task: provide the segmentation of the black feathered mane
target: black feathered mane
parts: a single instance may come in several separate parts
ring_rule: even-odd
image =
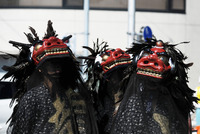
[[[174,64],[173,69],[168,76],[163,83],[165,85],[168,87],[169,92],[176,101],[174,102],[178,103],[178,106],[184,111],[186,111],[187,112],[183,114],[188,114],[189,112],[194,110],[194,107],[193,102],[197,102],[197,98],[193,96],[194,91],[190,88],[189,87],[187,83],[188,83],[188,75],[187,75],[189,67],[193,65],[193,63],[184,63],[184,62],[187,58],[179,49],[175,48],[177,45],[185,43],[189,43],[187,42],[181,42],[183,43],[175,44],[175,45],[167,43],[163,43],[165,51],[167,52],[167,54]],[[137,57],[140,53],[142,51],[146,49],[149,49],[155,46],[156,46],[157,39],[150,39],[146,41],[148,42],[140,43],[133,43],[133,46],[127,50],[128,53],[133,55],[133,57]]]
[[[31,27],[29,27],[31,33],[25,33],[26,36],[30,44],[22,43],[14,41],[9,41],[12,45],[20,50],[19,54],[20,55],[16,56],[15,55],[16,61],[12,66],[3,66],[2,69],[8,72],[0,79],[2,80],[6,79],[10,77],[12,78],[11,81],[15,83],[16,90],[12,99],[10,106],[12,106],[13,102],[16,101],[17,103],[15,107],[14,108],[13,114],[11,115],[10,120],[13,117],[18,107],[18,103],[21,99],[22,96],[26,93],[29,88],[28,87],[30,83],[32,75],[37,72],[36,67],[36,66],[33,61],[31,56],[32,52],[31,51],[32,47],[34,47],[37,42],[41,41],[38,36],[35,30]],[[78,72],[80,71],[79,64],[75,58],[75,57],[70,49],[69,47],[68,49],[70,57],[72,57],[72,62],[74,63],[74,67],[73,69],[77,71],[77,73],[73,75],[76,77],[76,83],[78,83],[78,78],[80,82],[81,81],[81,77],[79,73]],[[52,23],[49,19],[47,27],[47,32],[43,38],[44,39],[46,39],[52,36],[54,36],[56,37],[57,35],[52,26]],[[70,39],[71,35],[63,39],[65,41]]]

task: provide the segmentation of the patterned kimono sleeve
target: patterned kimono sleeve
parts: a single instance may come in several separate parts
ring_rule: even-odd
[[[33,91],[32,93],[31,91],[29,92],[28,92],[23,96],[18,105],[18,108],[15,114],[11,123],[12,123],[12,134],[27,134],[31,132],[33,132],[35,125],[36,124],[35,121],[36,107],[37,101],[36,96]]]

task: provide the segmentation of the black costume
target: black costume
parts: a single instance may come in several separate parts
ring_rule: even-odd
[[[48,88],[43,85],[39,85],[39,86],[34,88],[30,90],[24,95],[20,101],[18,109],[13,118],[16,122],[13,122],[13,128],[12,133],[35,133],[33,134],[43,133],[47,134],[56,133],[62,134],[63,133],[87,133],[86,128],[89,129],[86,125],[89,121],[89,120],[85,118],[86,114],[87,114],[85,110],[86,108],[84,102],[78,93],[75,93],[72,89],[68,89],[65,94],[62,95],[62,100],[60,96],[57,96],[56,100],[52,99],[51,95],[49,92]],[[83,104],[76,105],[77,101],[83,101]],[[80,132],[75,132],[78,130]]]
[[[111,134],[120,134],[124,133],[129,134],[191,134],[190,112],[194,109],[193,102],[197,100],[193,95],[194,91],[189,88],[187,84],[187,75],[186,70],[192,64],[184,64],[183,62],[186,58],[180,51],[174,48],[175,45],[171,45],[152,39],[147,42],[139,44],[134,43],[132,48],[127,51],[134,55],[133,61],[132,70],[128,73],[129,79],[125,92],[124,96],[114,121],[112,125]]]
[[[87,57],[81,57],[86,59],[86,64],[87,62],[88,67],[86,71],[89,75],[87,83],[92,86],[90,88],[94,90],[93,95],[95,101],[95,105],[97,113],[99,128],[101,134],[105,133],[109,133],[110,130],[112,125],[113,120],[123,97],[124,93],[124,88],[122,84],[125,78],[126,70],[127,66],[131,64],[130,56],[124,51],[119,48],[115,49],[111,49],[105,48],[109,46],[107,44],[103,42],[100,44],[98,44],[98,39],[96,44],[94,44],[94,49],[86,47],[91,53],[92,54]],[[95,60],[99,54],[101,61],[95,61]]]
[[[12,76],[16,86],[17,91],[12,101],[17,101],[17,102],[10,120],[10,124],[7,132],[14,134],[40,134],[38,133],[47,134],[67,134],[65,133],[74,134],[94,134],[99,133],[96,124],[96,120],[94,116],[94,112],[90,95],[80,76],[78,64],[74,55],[64,42],[68,40],[71,36],[66,37],[62,40],[58,39],[52,26],[52,22],[49,20],[47,31],[43,40],[40,40],[33,28],[30,28],[32,34],[26,34],[28,39],[31,44],[26,44],[10,41],[14,46],[22,49],[16,62],[12,67],[2,67],[9,72],[1,79],[3,79]],[[48,68],[50,63],[57,72],[52,74],[50,74]],[[34,50],[31,58],[30,46],[34,46]]]

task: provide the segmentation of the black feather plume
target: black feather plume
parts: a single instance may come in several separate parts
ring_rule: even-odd
[[[48,39],[49,37],[53,36],[57,37],[56,31],[54,30],[52,26],[52,23],[49,19],[47,26],[47,32],[44,37],[44,39]]]
[[[173,61],[174,61],[175,66],[175,70],[172,74],[172,71],[170,74],[165,80],[164,84],[166,84],[168,88],[169,91],[177,104],[181,110],[186,112],[183,114],[187,115],[189,112],[190,111],[194,110],[194,107],[193,102],[197,102],[197,98],[193,96],[194,91],[190,88],[189,88],[187,84],[188,82],[188,77],[187,72],[189,68],[189,67],[193,65],[193,63],[184,63],[184,62],[187,58],[179,49],[175,48],[176,46],[180,44],[185,44],[189,42],[182,42],[177,44],[162,43],[164,44],[164,48],[167,53],[171,59]],[[156,46],[157,39],[153,39],[151,40],[146,41],[148,42],[140,43],[133,43],[133,46],[127,50],[128,53],[133,54],[133,56],[137,55],[142,51],[147,48],[151,48],[155,46]]]

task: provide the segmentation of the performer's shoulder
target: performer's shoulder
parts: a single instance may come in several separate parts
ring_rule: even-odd
[[[28,95],[39,97],[37,96],[43,97],[41,96],[46,96],[48,93],[48,89],[42,84],[39,85],[28,90],[25,95],[30,96]]]

